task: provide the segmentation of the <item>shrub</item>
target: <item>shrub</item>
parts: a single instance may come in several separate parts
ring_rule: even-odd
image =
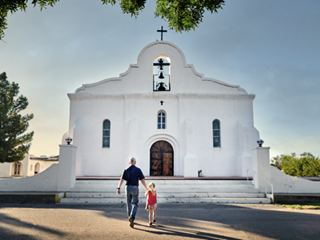
[[[299,158],[293,155],[292,156],[286,155],[281,155],[281,167],[284,173],[285,173],[292,176],[303,177],[320,177],[320,160],[318,157],[314,157],[312,154],[306,155],[300,154],[303,156]]]

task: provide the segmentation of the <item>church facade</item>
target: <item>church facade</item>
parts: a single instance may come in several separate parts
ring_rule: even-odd
[[[135,64],[131,64],[127,71],[116,77],[89,84],[85,84],[73,93],[68,94],[70,101],[70,119],[68,132],[63,136],[73,138],[73,144],[77,147],[76,176],[119,176],[128,163],[129,157],[135,157],[138,165],[146,176],[174,176],[197,177],[200,170],[203,176],[247,176],[247,169],[252,169],[252,149],[256,147],[259,133],[254,127],[253,114],[253,102],[255,95],[249,94],[239,86],[225,83],[215,79],[205,77],[194,69],[193,65],[187,64],[183,52],[175,45],[166,41],[159,41],[148,44],[140,53]]]

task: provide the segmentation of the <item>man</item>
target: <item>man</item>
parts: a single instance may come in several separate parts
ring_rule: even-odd
[[[132,157],[129,161],[130,166],[126,169],[124,170],[117,189],[117,194],[120,194],[120,189],[124,180],[126,180],[126,186],[125,190],[127,201],[127,212],[130,224],[129,224],[132,229],[134,225],[135,216],[137,212],[139,199],[139,179],[145,188],[147,192],[148,190],[144,178],[145,178],[140,168],[136,167],[136,162],[135,158]]]

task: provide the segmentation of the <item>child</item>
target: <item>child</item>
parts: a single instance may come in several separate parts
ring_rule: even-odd
[[[147,196],[146,210],[149,211],[149,226],[156,222],[155,217],[156,217],[157,201],[157,195],[155,190],[155,184],[152,182],[150,182],[149,185],[149,189],[146,193],[145,196]],[[153,222],[152,219],[152,214],[153,216]]]

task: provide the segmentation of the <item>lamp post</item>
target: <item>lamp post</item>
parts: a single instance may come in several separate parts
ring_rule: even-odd
[[[262,147],[262,144],[265,142],[261,139],[260,138],[257,142],[259,145],[259,147]]]
[[[70,145],[71,141],[72,143],[72,138],[69,137],[65,139],[68,145]]]

